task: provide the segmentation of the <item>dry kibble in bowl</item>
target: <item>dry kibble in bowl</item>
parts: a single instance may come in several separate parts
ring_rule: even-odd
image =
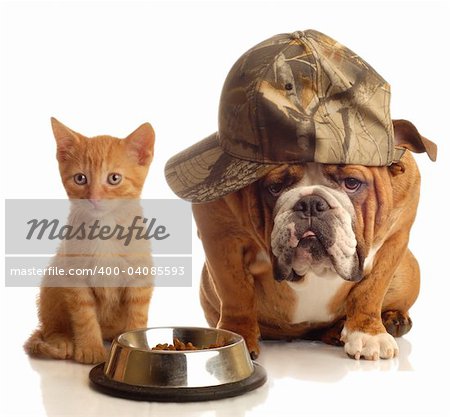
[[[173,344],[163,343],[165,344],[158,344],[150,349],[153,350],[176,351],[202,350],[205,349],[212,349],[222,347],[225,345],[221,344],[211,344],[205,347],[199,347],[195,346],[190,342],[185,343],[181,341],[177,338],[174,337]]]

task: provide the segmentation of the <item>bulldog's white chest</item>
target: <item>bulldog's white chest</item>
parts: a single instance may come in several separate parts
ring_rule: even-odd
[[[314,272],[309,272],[301,282],[288,282],[289,286],[294,290],[296,297],[296,304],[290,322],[294,324],[306,322],[327,322],[335,319],[335,314],[331,310],[331,305],[337,294],[345,284],[346,281],[341,278],[337,273],[331,271],[321,276],[317,276]]]

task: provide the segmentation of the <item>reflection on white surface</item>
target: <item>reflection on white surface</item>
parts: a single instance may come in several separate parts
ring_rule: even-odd
[[[291,378],[307,381],[313,381],[325,383],[335,383],[345,378],[348,373],[359,371],[392,371],[413,370],[408,358],[411,351],[411,343],[404,338],[397,339],[401,355],[391,360],[370,361],[366,360],[355,360],[348,357],[345,353],[343,348],[331,346],[318,342],[301,341],[291,342],[264,342],[264,347],[260,362],[266,369],[272,369],[271,377],[276,379]],[[279,350],[283,351],[283,359],[276,354]]]
[[[121,417],[130,416],[237,417],[302,415],[360,416],[369,411],[373,415],[445,415],[447,411],[446,400],[448,394],[444,384],[434,382],[447,374],[448,363],[437,355],[431,354],[428,334],[438,334],[439,327],[417,315],[416,326],[407,337],[397,339],[401,355],[393,360],[359,361],[347,357],[342,347],[334,347],[315,342],[298,341],[292,342],[262,342],[259,363],[267,370],[268,382],[256,390],[238,397],[211,402],[182,404],[139,402],[111,397],[90,388],[88,376],[91,367],[67,361],[29,359],[22,350],[21,345],[28,335],[28,329],[33,329],[35,317],[29,312],[19,326],[10,321],[2,321],[4,333],[8,334],[8,343],[1,346],[4,360],[2,370],[7,385],[0,404],[2,416],[48,416],[53,417],[70,416]],[[3,306],[11,312],[19,300],[32,307],[34,292],[8,289],[8,297],[2,297]],[[152,325],[164,325],[167,318],[160,309]],[[200,317],[194,316],[191,323],[181,323],[185,325],[201,324]]]
[[[29,359],[29,363],[32,369],[40,375],[40,390],[46,415],[51,417],[84,415],[89,416],[130,416],[149,415],[151,409],[158,415],[180,415],[180,411],[185,416],[213,416],[217,417],[228,416],[232,409],[232,415],[238,417],[243,416],[256,405],[262,403],[267,396],[268,386],[263,387],[254,392],[241,397],[225,400],[183,404],[171,403],[158,403],[140,402],[107,396],[92,389],[89,384],[88,374],[91,367],[66,361],[53,361],[34,359]]]
[[[90,416],[149,415],[178,415],[182,412],[183,416],[240,417],[274,412],[282,404],[294,413],[301,396],[305,411],[315,407],[317,400],[325,413],[333,405],[321,397],[328,392],[343,393],[350,387],[356,392],[361,389],[353,385],[353,381],[359,380],[367,385],[367,377],[374,380],[383,380],[379,376],[383,374],[394,376],[400,371],[413,369],[408,358],[412,345],[405,339],[398,339],[401,353],[400,357],[393,360],[367,361],[363,360],[358,361],[348,358],[342,349],[315,342],[263,342],[260,362],[268,372],[269,380],[267,384],[253,392],[248,393],[240,397],[212,402],[177,404],[139,402],[110,397],[95,391],[89,385],[88,374],[91,367],[66,361],[58,361],[29,359],[30,373],[38,373],[40,380],[40,391],[45,412],[49,417],[83,415]],[[26,410],[28,405],[24,403],[19,406]],[[367,397],[367,393],[363,392],[358,394]],[[21,361],[28,359],[24,355]]]

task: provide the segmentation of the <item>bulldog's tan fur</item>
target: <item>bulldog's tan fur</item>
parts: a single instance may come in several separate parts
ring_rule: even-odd
[[[408,312],[419,294],[419,266],[408,247],[409,233],[414,220],[419,199],[420,175],[411,153],[407,151],[400,162],[389,167],[341,166],[316,164],[324,178],[338,178],[361,177],[367,185],[360,192],[349,196],[354,209],[353,230],[358,246],[358,258],[363,261],[362,276],[355,280],[345,280],[335,274],[323,277],[310,273],[307,280],[294,283],[277,282],[272,271],[274,257],[271,247],[274,223],[273,212],[276,202],[267,192],[267,187],[288,175],[292,184],[300,183],[310,168],[306,165],[287,165],[276,167],[259,181],[213,202],[193,205],[193,211],[206,256],[200,291],[201,301],[208,323],[212,326],[232,330],[244,336],[249,350],[255,358],[259,354],[258,338],[290,339],[295,338],[313,338],[336,344],[345,343],[345,350],[351,357],[373,359],[394,357],[399,351],[393,336],[400,336],[412,328]],[[394,121],[396,142],[414,151],[426,151],[435,158],[436,151],[434,144],[421,136],[410,122]]]

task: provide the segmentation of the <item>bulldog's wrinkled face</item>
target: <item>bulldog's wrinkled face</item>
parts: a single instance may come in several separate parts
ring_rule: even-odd
[[[278,280],[299,281],[309,272],[313,272],[317,275],[324,275],[334,271],[345,280],[358,281],[362,279],[364,260],[363,252],[357,240],[357,217],[354,208],[364,203],[370,184],[364,173],[368,171],[368,167],[327,165],[315,163],[308,163],[303,165],[283,166],[275,169],[265,176],[261,182],[265,196],[273,210],[273,229],[271,235],[272,261],[274,269],[274,277]]]

